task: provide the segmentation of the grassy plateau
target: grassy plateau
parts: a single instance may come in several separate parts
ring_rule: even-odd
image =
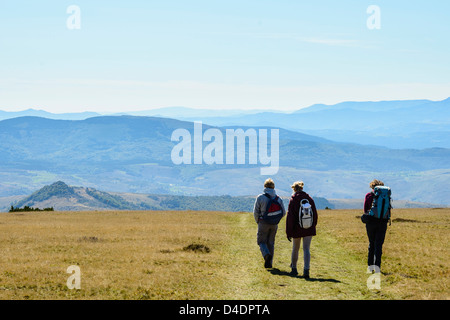
[[[449,299],[449,271],[450,209],[398,209],[393,211],[392,224],[388,229],[384,246],[380,290],[368,290],[366,258],[368,244],[365,228],[359,218],[360,210],[319,210],[319,223],[311,247],[311,279],[289,276],[291,244],[286,238],[284,218],[279,225],[273,269],[265,269],[256,241],[257,226],[251,213],[239,213],[176,211],[37,212],[0,214],[0,299],[120,299],[131,300],[148,299],[171,300],[178,299],[205,300],[239,299],[252,300],[335,299],[360,300],[387,299],[391,300],[410,299]],[[67,288],[67,268],[73,265],[79,266],[81,273],[81,290]],[[299,271],[303,266],[302,254],[300,250]]]

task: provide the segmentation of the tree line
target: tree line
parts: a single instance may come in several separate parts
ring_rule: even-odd
[[[40,212],[45,211],[54,211],[54,209],[53,207],[41,209],[37,208],[30,207],[28,206],[24,206],[24,208],[15,207],[11,205],[11,207],[9,211],[10,213],[13,212],[32,212],[36,211]]]

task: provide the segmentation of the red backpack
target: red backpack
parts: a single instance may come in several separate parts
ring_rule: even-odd
[[[267,204],[266,211],[263,215],[262,218],[264,221],[270,224],[275,225],[279,223],[283,216],[283,211],[280,203],[279,202],[280,197],[276,196],[276,197],[272,199],[270,195],[266,193],[265,196],[269,199],[269,203]]]

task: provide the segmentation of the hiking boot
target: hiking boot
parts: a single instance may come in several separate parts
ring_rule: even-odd
[[[290,273],[291,276],[297,276],[298,274],[297,268],[290,268],[292,269]]]
[[[272,268],[272,256],[270,254],[266,254],[264,257],[265,262],[264,265],[265,268]]]
[[[310,278],[309,269],[304,269],[303,274],[303,278],[308,279]]]

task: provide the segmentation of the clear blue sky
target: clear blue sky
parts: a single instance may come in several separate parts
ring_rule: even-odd
[[[287,1],[249,0],[206,1],[142,0],[117,1],[111,0],[43,0],[39,1],[7,0],[0,2],[0,110],[42,109],[56,113],[86,111],[112,112],[142,110],[170,106],[182,106],[198,108],[297,110],[315,103],[335,103],[348,100],[429,99],[439,100],[450,97],[450,1],[436,0],[427,1],[401,0],[378,1],[350,0]],[[70,5],[77,5],[81,11],[81,30],[69,30],[65,24],[70,15],[66,11]],[[370,15],[366,11],[369,5],[377,5],[381,11],[381,30],[368,30],[366,23]]]

